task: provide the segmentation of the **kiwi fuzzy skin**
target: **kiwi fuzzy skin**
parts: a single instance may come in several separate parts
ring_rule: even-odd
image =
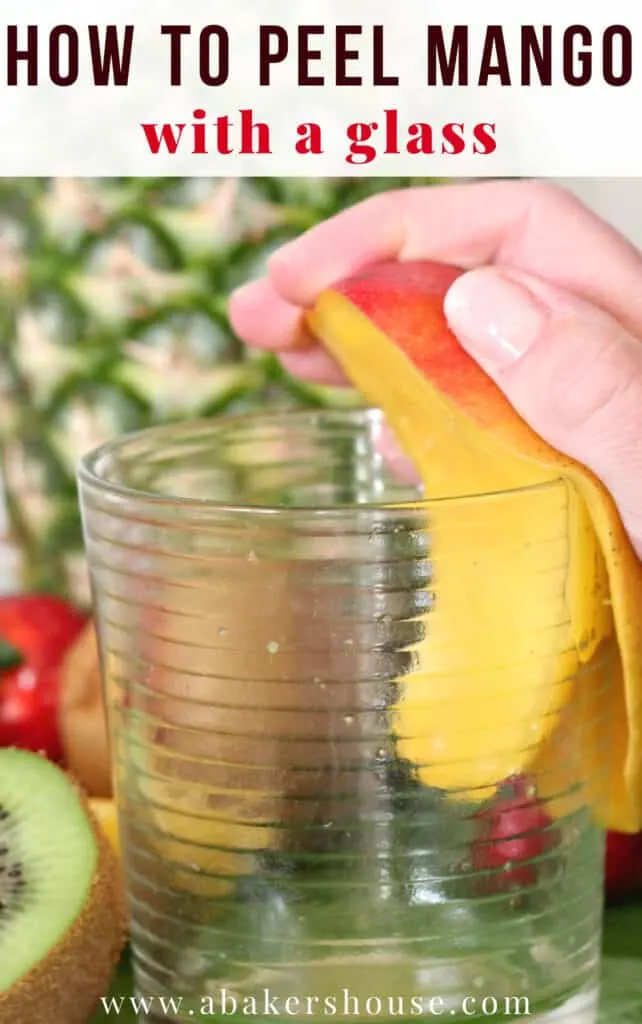
[[[97,820],[91,812],[84,791],[72,780],[92,827],[98,848],[98,858],[92,884],[85,904],[80,914],[56,946],[33,968],[0,996],[0,1021],[24,1024],[86,1024],[109,988],[114,971],[127,940],[127,912],[121,865]]]

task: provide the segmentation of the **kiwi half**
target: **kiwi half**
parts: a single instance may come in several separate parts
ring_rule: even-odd
[[[125,907],[119,863],[80,791],[63,771],[36,754],[4,748],[0,752],[0,1020],[32,1024],[85,1024],[109,986],[112,972],[125,941]]]

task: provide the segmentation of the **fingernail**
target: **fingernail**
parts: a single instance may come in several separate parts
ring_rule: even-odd
[[[491,368],[501,369],[522,357],[540,334],[547,320],[549,309],[528,288],[494,269],[485,269],[470,272],[457,279],[448,291],[444,304],[444,310],[449,325],[467,351],[482,364]]]

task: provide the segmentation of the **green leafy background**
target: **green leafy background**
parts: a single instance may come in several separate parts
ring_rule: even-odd
[[[609,909],[605,919],[602,1000],[600,1024],[642,1024],[642,903]],[[112,994],[121,996],[130,994],[132,981],[129,960],[125,956],[116,974],[112,988]],[[118,1017],[119,1024],[137,1024],[134,1014],[124,1008]],[[100,1012],[92,1019],[91,1024],[106,1024],[114,1019]]]

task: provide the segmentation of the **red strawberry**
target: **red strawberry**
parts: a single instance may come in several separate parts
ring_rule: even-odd
[[[59,670],[65,654],[86,623],[87,616],[63,600],[49,595],[26,594],[0,598],[0,746],[17,746],[24,749],[43,752],[54,761],[62,760],[62,750],[57,721],[57,711],[59,695]]]
[[[618,902],[633,896],[642,895],[642,833],[632,835],[613,832],[608,832],[606,840],[605,880],[605,890],[607,902]]]
[[[555,847],[559,841],[559,832],[552,827],[551,819],[531,795],[526,781],[522,779],[511,780],[511,791],[495,800],[491,805],[476,815],[477,833],[472,845],[471,860],[474,870],[485,873],[480,885],[486,890],[496,892],[515,888],[532,886],[537,880],[537,865],[534,861]]]

